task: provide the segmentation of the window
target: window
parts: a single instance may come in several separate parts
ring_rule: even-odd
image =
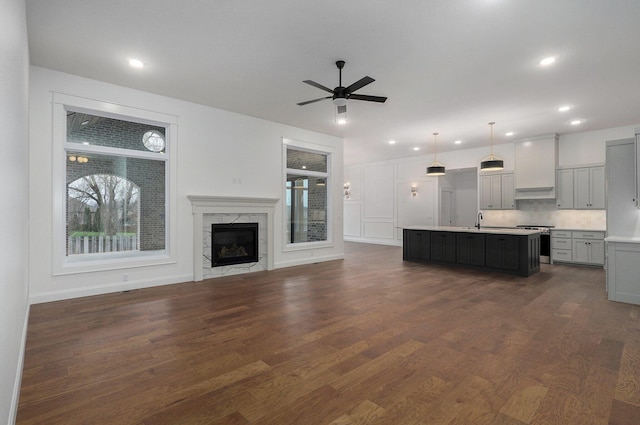
[[[328,166],[330,156],[326,153],[309,151],[287,145],[286,152],[286,169],[285,196],[287,220],[286,233],[287,243],[292,244],[311,242],[328,242],[328,200],[327,183],[329,179]]]
[[[119,253],[120,256],[152,251],[165,251],[165,179],[166,157],[162,153],[164,149],[164,128],[133,122],[72,111],[67,111],[67,146],[65,150],[67,157],[66,173],[67,189],[66,209],[67,213],[66,231],[67,241],[67,256],[91,258],[98,254]],[[145,153],[140,150],[141,145],[154,153]],[[110,155],[102,151],[104,147],[109,148]]]
[[[56,93],[54,97],[54,148],[63,155],[64,161],[54,163],[54,218],[60,225],[54,227],[54,274],[81,271],[105,270],[115,268],[173,262],[169,248],[174,233],[169,218],[175,217],[171,189],[175,187],[175,178],[169,175],[170,164],[175,155],[169,155],[176,133],[175,117]]]

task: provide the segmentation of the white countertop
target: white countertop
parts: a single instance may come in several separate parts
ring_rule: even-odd
[[[600,228],[575,228],[559,227],[555,227],[550,229],[552,231],[556,230],[563,231],[571,231],[600,232],[606,232],[606,229]]]
[[[605,238],[605,242],[614,242],[629,243],[640,244],[640,237],[628,237],[614,236],[610,236]]]
[[[404,229],[416,230],[439,231],[452,232],[469,233],[492,234],[497,234],[518,235],[523,236],[541,233],[536,230],[524,229],[506,228],[482,227],[479,229],[475,227],[462,227],[440,226],[405,226]]]

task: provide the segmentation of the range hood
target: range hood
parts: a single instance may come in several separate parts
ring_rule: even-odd
[[[558,135],[554,133],[521,140],[515,142],[515,199],[519,200],[534,199],[555,199],[556,195],[555,187],[556,173],[556,169],[558,162]]]

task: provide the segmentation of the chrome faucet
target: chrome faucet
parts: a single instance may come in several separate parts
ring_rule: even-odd
[[[480,211],[479,210],[477,217],[477,221],[475,225],[476,228],[477,226],[477,229],[480,229],[481,225],[481,221],[483,218],[482,212]]]

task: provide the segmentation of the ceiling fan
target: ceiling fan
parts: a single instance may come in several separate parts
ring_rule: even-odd
[[[301,106],[327,99],[331,98],[336,106],[338,114],[345,114],[347,101],[350,99],[383,103],[387,100],[387,97],[358,94],[352,93],[375,81],[372,77],[366,76],[347,87],[342,86],[342,70],[345,64],[344,60],[337,60],[336,65],[339,70],[339,86],[332,90],[322,85],[311,80],[304,80],[303,82],[330,93],[333,95],[298,103]]]

